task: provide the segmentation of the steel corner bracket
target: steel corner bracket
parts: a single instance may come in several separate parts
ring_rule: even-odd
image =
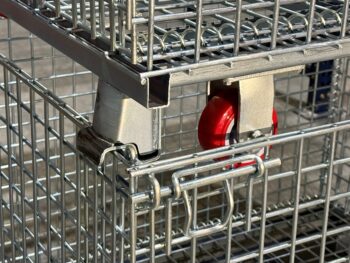
[[[77,145],[78,149],[90,157],[96,164],[100,164],[103,160],[106,153],[115,150],[128,152],[125,158],[129,163],[138,162],[145,162],[150,159],[154,160],[158,157],[160,145],[160,123],[161,117],[158,110],[151,109],[147,109],[112,86],[100,79],[98,85],[95,107],[92,126],[83,129],[79,131],[77,139]]]

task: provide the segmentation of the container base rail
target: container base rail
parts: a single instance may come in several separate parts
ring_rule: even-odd
[[[151,110],[160,116],[160,159],[147,162],[130,163],[118,148],[105,154],[103,162],[97,164],[77,148],[77,134],[92,124],[99,77],[19,25],[11,19],[0,19],[0,262],[225,262],[350,262],[350,70],[350,60],[346,57],[307,62],[299,72],[285,72],[274,76],[275,96],[273,106],[278,117],[278,133],[204,151],[198,140],[198,123],[208,101],[207,81],[170,88],[170,103],[168,107]],[[263,148],[264,156],[257,154]]]

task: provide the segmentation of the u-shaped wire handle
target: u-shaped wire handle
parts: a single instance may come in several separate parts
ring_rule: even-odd
[[[192,209],[187,191],[183,191],[183,196],[185,208],[186,216],[186,218],[184,226],[184,233],[188,236],[192,238],[193,237],[199,237],[212,234],[220,231],[224,229],[231,219],[231,216],[233,212],[234,206],[234,200],[232,191],[228,180],[224,180],[226,181],[223,181],[224,186],[224,190],[226,197],[227,203],[227,207],[224,218],[222,221],[212,226],[199,229],[200,230],[192,230],[190,226],[191,226],[192,218],[193,218]]]
[[[247,161],[255,160],[255,164],[249,167],[251,170],[255,171],[254,176],[260,176],[265,173],[265,169],[273,166],[280,165],[280,160],[267,161],[272,163],[266,167],[264,162],[258,155],[249,154],[248,155],[242,156],[232,159],[222,161],[201,167],[202,166],[187,169],[175,172],[172,176],[174,194],[176,199],[180,198],[182,193],[184,202],[186,218],[185,216],[184,231],[185,235],[192,237],[199,237],[215,233],[224,229],[231,219],[234,207],[233,189],[231,189],[228,176],[224,173],[218,175],[214,182],[210,177],[202,178],[196,180],[204,182],[198,184],[200,186],[223,182],[227,205],[227,209],[223,220],[213,226],[203,228],[196,230],[191,229],[191,224],[193,216],[192,209],[189,196],[187,191],[197,187],[195,183],[191,186],[183,190],[181,183],[184,177],[194,173],[203,172],[227,166],[227,165]],[[241,169],[248,169],[245,167]]]

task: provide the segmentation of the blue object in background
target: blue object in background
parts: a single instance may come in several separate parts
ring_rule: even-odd
[[[324,113],[328,112],[329,108],[329,94],[331,90],[332,77],[333,73],[333,59],[328,61],[324,61],[319,63],[319,67],[318,71],[319,73],[317,75],[317,63],[307,65],[305,70],[307,74],[310,74],[310,80],[308,98],[307,105],[310,106],[310,110],[318,114]],[[315,85],[316,78],[318,83]]]

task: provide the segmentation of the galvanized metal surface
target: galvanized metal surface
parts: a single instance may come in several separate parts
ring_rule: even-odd
[[[292,1],[288,0],[274,1],[253,0],[245,1],[187,1],[183,2],[163,1],[84,1],[67,0],[63,1],[55,0],[45,1],[43,10],[36,10],[12,0],[0,1],[0,9],[7,15],[92,71],[104,80],[148,108],[168,106],[170,87],[258,73],[275,69],[342,57],[350,55],[350,47],[348,35],[348,1]],[[214,70],[218,74],[211,74]]]
[[[252,137],[254,132],[258,132],[259,136],[263,136],[266,130],[268,134],[271,133],[272,127],[271,123],[274,100],[274,76],[271,75],[259,77],[239,81],[239,105],[238,112],[239,112],[237,132],[240,140],[243,140]]]
[[[133,100],[127,97],[111,86],[103,81],[99,81],[95,106],[93,122],[93,127],[96,132],[106,138],[110,138],[113,142],[126,143],[133,143],[137,145],[141,153],[150,152],[158,149],[157,141],[159,143],[159,127],[154,127],[158,122],[154,121],[155,117],[152,110],[146,109]]]
[[[275,262],[292,261],[349,262],[350,160],[349,133],[350,126],[349,61],[345,58],[334,62],[332,68],[325,68],[320,62],[298,74],[286,74],[275,77],[276,94],[275,103],[279,118],[279,135],[205,152],[197,144],[197,123],[206,101],[206,83],[172,88],[170,106],[162,111],[162,160],[130,167],[120,162],[118,155],[112,153],[107,155],[103,167],[98,167],[79,152],[75,146],[76,131],[88,126],[93,113],[98,79],[91,73],[10,21],[0,20],[0,48],[10,60],[0,57],[0,201],[0,262],[28,261],[33,262],[45,261],[142,262],[229,262],[256,261]],[[256,165],[229,170],[225,164],[234,162],[232,158],[247,156],[247,151],[265,147],[267,155],[266,163],[282,160],[280,166],[256,173]],[[211,229],[205,237],[196,235],[203,229]],[[173,181],[180,176],[183,180]]]

